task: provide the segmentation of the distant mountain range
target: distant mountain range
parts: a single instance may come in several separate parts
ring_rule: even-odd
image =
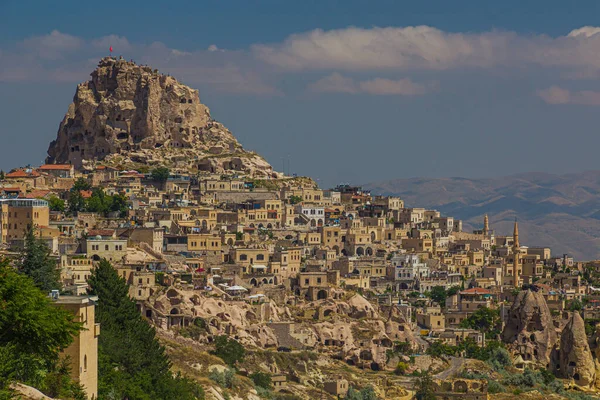
[[[542,173],[528,173],[487,179],[445,178],[417,178],[392,180],[362,185],[376,194],[400,196],[408,207],[424,207],[437,210],[447,215],[463,220],[463,230],[481,229],[483,222],[483,215],[487,213],[490,219],[490,226],[498,235],[511,234],[514,218],[518,218],[522,245],[531,246],[550,246],[554,255],[570,254],[577,260],[591,260],[600,259],[600,171],[588,171],[580,173],[557,175]]]

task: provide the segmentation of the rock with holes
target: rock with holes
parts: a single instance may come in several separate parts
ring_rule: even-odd
[[[115,167],[134,168],[138,165],[165,166],[178,170],[201,171],[220,173],[231,171],[257,177],[277,177],[271,166],[259,155],[245,150],[227,128],[212,119],[208,108],[200,102],[198,91],[180,83],[174,78],[149,67],[105,56],[91,75],[91,79],[78,85],[73,101],[60,125],[57,137],[49,146],[47,163],[71,163],[77,168],[91,168],[99,162]]]
[[[558,360],[557,371],[562,378],[573,379],[577,385],[585,387],[595,385],[596,377],[596,366],[588,342],[585,330],[585,324],[582,318],[576,310],[566,325],[561,334],[560,343],[560,347],[558,351]]]
[[[510,344],[512,349],[519,354],[527,361],[536,361],[544,367],[550,366],[550,358],[552,350],[557,341],[557,334],[553,322],[552,316],[542,293],[526,290],[519,293],[508,313],[508,315],[502,335],[502,340],[506,343]]]

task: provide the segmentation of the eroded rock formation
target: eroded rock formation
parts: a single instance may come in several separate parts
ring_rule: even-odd
[[[577,311],[575,311],[561,333],[560,346],[558,353],[559,364],[557,369],[561,377],[574,380],[577,385],[582,386],[591,386],[595,385],[596,377],[596,366],[588,342],[586,334],[584,321]]]
[[[536,361],[540,363],[545,367],[550,366],[550,358],[553,347],[557,342],[557,334],[553,324],[552,316],[542,293],[528,290],[519,292],[508,314],[505,327],[502,333],[502,339],[505,343],[509,343],[518,354],[519,352],[526,361]]]
[[[236,171],[258,177],[278,176],[266,161],[256,153],[245,151],[228,129],[212,119],[208,108],[200,102],[198,91],[179,83],[175,78],[162,74],[152,68],[106,56],[91,74],[91,80],[78,85],[73,101],[59,128],[57,138],[49,146],[47,163],[71,163],[78,168],[93,166],[97,160],[109,165],[127,167],[135,164],[160,165],[186,170],[199,170],[217,173]]]
[[[246,346],[265,348],[285,347],[291,349],[313,348],[324,354],[329,354],[352,364],[375,369],[385,369],[388,359],[388,350],[393,350],[396,343],[408,343],[411,348],[415,348],[416,344],[409,324],[397,307],[382,308],[372,304],[360,295],[355,295],[346,301],[328,299],[305,303],[300,307],[295,307],[295,313],[291,313],[289,306],[277,306],[273,300],[254,305],[238,301],[234,302],[215,297],[207,297],[186,289],[171,287],[144,302],[143,312],[156,326],[168,331],[175,330],[192,325],[200,318],[206,328],[198,341],[207,343],[210,337],[226,334],[234,337]]]

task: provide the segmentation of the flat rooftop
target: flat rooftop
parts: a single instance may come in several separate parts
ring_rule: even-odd
[[[85,304],[98,301],[98,296],[79,296],[65,295],[61,295],[56,299],[52,299],[54,303],[59,304]]]

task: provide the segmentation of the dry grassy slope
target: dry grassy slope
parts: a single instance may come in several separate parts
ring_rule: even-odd
[[[600,171],[590,171],[576,174],[556,175],[542,173],[531,173],[488,179],[442,178],[422,178],[400,179],[363,185],[375,194],[397,195],[403,198],[408,206],[434,208],[446,215],[450,215],[463,220],[465,231],[474,228],[481,228],[484,214],[489,214],[491,226],[498,234],[507,234],[511,232],[514,218],[518,218],[522,243],[531,246],[551,246],[554,254],[569,253],[579,260],[600,259]]]
[[[248,351],[245,361],[240,365],[241,369],[251,373],[258,371],[267,372],[274,363],[279,371],[289,376],[297,376],[298,383],[288,379],[287,392],[303,398],[334,399],[334,397],[322,391],[322,381],[336,377],[342,377],[348,380],[351,385],[360,388],[368,384],[373,386],[378,394],[383,398],[406,400],[412,396],[406,389],[406,384],[411,378],[399,377],[390,372],[363,370],[350,366],[343,362],[331,358],[327,355],[314,352],[294,352],[288,353],[269,351],[253,350]],[[218,398],[213,395],[215,391],[223,392],[213,381],[208,378],[210,366],[225,366],[222,360],[208,353],[209,347],[200,344],[180,337],[176,338],[157,329],[159,340],[166,348],[173,365],[172,369],[194,379],[204,387],[207,394],[207,399]],[[245,399],[255,398],[252,382],[247,378],[238,375],[238,382],[234,388],[225,392],[238,398]]]

